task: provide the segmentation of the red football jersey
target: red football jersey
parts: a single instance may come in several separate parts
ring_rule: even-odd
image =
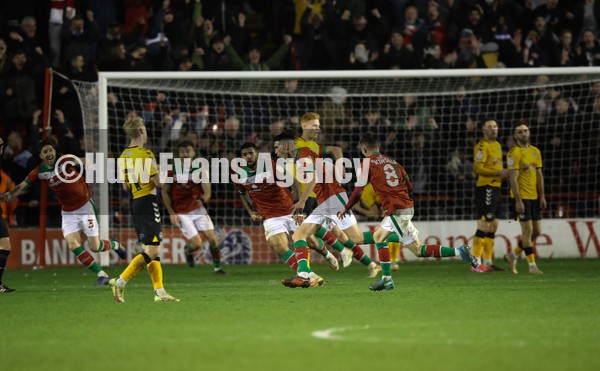
[[[382,204],[385,214],[389,216],[396,210],[411,208],[415,205],[413,201],[409,196],[409,191],[406,183],[407,173],[405,169],[394,160],[380,153],[376,153],[368,157],[370,161],[368,175],[368,180],[372,185]]]
[[[91,191],[83,176],[77,171],[75,167],[71,166],[66,167],[66,172],[57,173],[61,169],[49,168],[46,164],[42,163],[29,173],[25,180],[29,185],[37,180],[47,183],[56,196],[61,206],[63,211],[74,211],[80,208],[88,202],[91,198]],[[58,176],[59,175],[68,182],[63,182]],[[73,181],[73,180],[79,176],[79,180]]]
[[[171,170],[168,171],[168,176],[173,177],[173,182],[170,189],[171,203],[172,207],[176,214],[187,214],[203,206],[198,200],[198,199],[203,197],[202,183],[195,183],[191,176],[191,172],[196,169],[190,169],[189,177],[181,174],[176,174]]]
[[[265,173],[258,174],[254,171],[245,168],[247,176],[242,183],[237,184],[238,190],[242,193],[248,192],[260,214],[266,219],[291,215],[293,203],[293,198],[292,194],[287,188],[281,187],[275,182],[276,163],[272,161],[272,169],[268,169]]]
[[[345,192],[345,190],[333,177],[333,181],[328,183],[324,182],[321,178],[321,174],[317,174],[317,183],[314,189],[315,194],[316,193],[319,203],[322,203],[329,198],[338,194]],[[297,149],[295,161],[297,161],[304,158],[309,159],[312,163],[314,168],[318,155],[309,148],[305,147]],[[296,165],[296,172],[297,170],[297,163]]]

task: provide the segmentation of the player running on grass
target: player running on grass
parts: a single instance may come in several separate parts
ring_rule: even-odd
[[[307,259],[308,255],[307,239],[324,226],[335,224],[343,230],[344,234],[353,239],[360,240],[364,238],[358,228],[356,218],[352,215],[344,220],[338,219],[337,212],[343,210],[348,198],[344,189],[335,180],[326,183],[317,172],[315,167],[317,155],[307,148],[296,149],[293,137],[283,133],[274,138],[274,147],[276,155],[280,158],[293,158],[297,170],[304,167],[307,173],[307,179],[311,179],[298,201],[293,207],[292,211],[294,215],[302,215],[304,205],[310,193],[314,190],[318,197],[319,205],[305,220],[292,236],[294,243],[295,252],[298,262],[297,277],[283,280],[282,284],[289,287],[309,287],[309,276],[311,272]],[[377,264],[371,261],[369,265],[370,277],[375,277],[381,269]]]
[[[355,188],[343,211],[338,212],[338,217],[345,220],[353,205],[358,201],[365,186],[370,182],[382,203],[386,217],[382,221],[374,236],[382,271],[382,278],[377,282],[369,286],[370,290],[377,291],[394,289],[394,284],[391,274],[390,252],[386,240],[392,233],[397,233],[404,247],[410,249],[416,256],[431,257],[429,256],[440,257],[459,256],[465,261],[477,268],[477,260],[471,255],[469,246],[465,245],[455,248],[438,245],[422,245],[418,237],[418,231],[411,222],[414,212],[414,204],[410,196],[412,188],[409,178],[404,168],[394,160],[380,153],[380,144],[376,134],[368,133],[363,135],[359,143],[359,147],[363,155],[370,160],[367,172],[360,175]]]
[[[370,257],[366,255],[359,245],[373,243],[372,237],[372,233],[369,231],[362,233],[356,228],[351,230],[349,235],[346,234],[334,223],[327,225],[315,232],[315,236],[322,239],[326,243],[331,246],[339,252],[342,259],[342,264],[344,268],[350,265],[353,257],[369,268],[369,277],[374,278],[378,273],[377,265],[374,265]],[[313,112],[308,112],[301,117],[302,135],[294,139],[294,144],[297,149],[302,148],[308,148],[319,157],[326,155],[332,155],[336,161],[343,157],[343,153],[340,147],[332,146],[324,146],[320,145],[316,142],[320,133],[320,114]],[[309,194],[303,210],[304,215],[310,215],[318,203],[314,191]],[[301,190],[303,193],[307,185],[301,183]]]
[[[341,148],[337,146],[326,146],[316,143],[320,133],[320,124],[319,120],[320,116],[317,113],[309,112],[300,117],[300,121],[302,132],[300,136],[296,137],[294,143],[297,148],[307,148],[313,151],[320,157],[331,155],[336,161],[344,156]],[[321,239],[340,253],[343,267],[347,267],[351,264],[354,252],[350,249],[356,246],[349,239],[346,243],[347,247],[339,241],[338,236],[343,240],[347,240],[342,231],[337,226],[333,226],[329,232],[325,227],[316,232],[315,236]],[[304,215],[310,215],[314,209],[318,206],[318,201],[314,190],[310,194],[305,204],[304,211]],[[300,183],[300,192],[304,191],[306,187],[306,183]],[[364,255],[361,250],[357,252],[358,261]],[[367,265],[370,264],[368,255],[365,260]]]
[[[124,291],[126,284],[146,267],[151,278],[155,294],[154,302],[165,302],[180,301],[167,293],[164,288],[163,281],[163,272],[159,257],[162,238],[161,216],[158,204],[156,188],[162,187],[153,151],[143,148],[147,141],[147,132],[143,120],[139,117],[134,117],[126,120],[123,126],[125,133],[130,140],[130,144],[121,154],[119,158],[119,178],[125,181],[122,185],[125,190],[130,192],[132,197],[131,207],[132,215],[139,242],[144,246],[144,251],[134,257],[130,263],[117,279],[111,279],[109,283],[112,289],[114,299],[118,302],[124,302]]]
[[[293,203],[293,195],[287,188],[281,187],[274,182],[276,174],[270,173],[256,174],[258,154],[256,145],[252,143],[244,143],[240,149],[240,155],[248,163],[245,169],[246,177],[237,187],[240,193],[243,204],[253,221],[263,221],[263,225],[267,242],[272,249],[296,272],[298,266],[297,258],[293,251],[289,249],[289,237],[297,228],[297,224],[291,214]],[[313,237],[308,241],[310,246],[324,257],[334,271],[339,269],[338,260],[324,246],[322,240]],[[322,278],[312,272],[309,278],[312,286],[323,283]],[[274,172],[278,172],[276,163],[271,160],[271,165]],[[283,174],[284,169],[280,169],[279,173]]]
[[[189,174],[184,178],[184,174],[179,174],[175,171],[169,171],[168,175],[173,177],[173,184],[163,184],[162,195],[164,204],[170,216],[171,223],[179,227],[188,242],[185,246],[185,255],[187,264],[191,267],[195,266],[194,252],[200,249],[204,240],[208,240],[215,274],[226,275],[220,264],[220,245],[214,230],[214,225],[204,206],[211,197],[211,186],[210,182],[194,183],[191,173],[200,169],[189,168]],[[193,161],[196,157],[196,151],[192,142],[183,141],[178,144],[179,158]]]
[[[108,275],[104,271],[95,261],[92,255],[82,247],[82,232],[86,235],[90,250],[96,252],[107,251],[111,249],[115,251],[121,259],[126,259],[127,254],[117,240],[100,240],[99,235],[99,229],[95,206],[91,197],[91,192],[89,186],[81,175],[72,164],[77,162],[84,163],[84,159],[77,159],[73,156],[68,155],[61,158],[61,163],[70,165],[56,167],[57,157],[56,145],[50,141],[43,141],[40,146],[40,157],[43,162],[32,171],[15,189],[0,196],[0,200],[7,199],[18,196],[37,180],[47,183],[56,196],[61,205],[62,225],[63,235],[67,243],[69,250],[75,254],[80,263],[98,276],[97,285],[107,285],[109,281]]]

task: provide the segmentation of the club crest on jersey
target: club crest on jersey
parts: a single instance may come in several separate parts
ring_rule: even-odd
[[[483,157],[483,151],[479,150],[477,153],[476,158],[477,161],[481,161]]]

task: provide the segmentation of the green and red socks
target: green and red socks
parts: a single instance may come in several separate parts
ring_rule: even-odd
[[[100,244],[99,247],[98,252],[102,252],[107,251],[111,249],[116,250],[119,248],[119,244],[116,241],[100,240]]]
[[[322,239],[325,243],[333,248],[337,251],[339,252],[343,251],[344,247],[344,246],[332,233],[328,231],[324,228],[321,228],[320,230],[315,233],[315,237]]]
[[[293,270],[296,271],[298,270],[298,266],[295,254],[292,250],[287,250],[286,252],[281,255],[281,259]]]
[[[304,240],[299,240],[294,242],[294,253],[297,261],[298,267],[297,271],[299,276],[304,278],[308,278],[308,276],[311,271],[309,267],[308,254],[309,256],[309,250],[307,242]]]
[[[421,245],[421,257],[434,257],[438,258],[445,257],[449,257],[460,256],[459,252],[455,248],[443,246],[438,244],[432,244],[428,245]]]
[[[386,242],[381,242],[379,243],[375,243],[377,250],[378,254],[379,262],[382,272],[382,279],[391,279],[391,260],[390,251],[388,246]]]
[[[81,246],[71,251],[75,254],[75,255],[81,264],[88,269],[99,276],[108,276],[99,265],[95,261],[92,255]]]
[[[368,266],[372,263],[372,259],[369,256],[365,254],[361,247],[355,244],[352,240],[348,240],[344,245],[346,247],[352,250],[353,252],[353,257],[365,265]]]

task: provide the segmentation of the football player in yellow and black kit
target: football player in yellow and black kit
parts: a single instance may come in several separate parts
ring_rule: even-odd
[[[144,246],[144,251],[133,258],[131,262],[117,279],[111,279],[109,283],[112,289],[114,298],[118,302],[124,302],[124,289],[127,282],[141,272],[147,266],[154,288],[155,294],[154,301],[180,301],[164,291],[162,276],[162,267],[159,259],[160,245],[162,238],[161,216],[158,204],[156,188],[162,188],[154,154],[151,150],[143,148],[147,141],[147,132],[143,120],[139,117],[129,118],[122,127],[130,141],[130,145],[121,154],[118,161],[120,179],[124,179],[123,188],[130,193],[132,198],[131,210],[139,242]]]
[[[516,144],[509,151],[507,157],[507,164],[510,175],[511,201],[511,212],[516,220],[520,222],[522,233],[521,243],[513,253],[504,255],[512,273],[517,273],[516,266],[516,256],[524,250],[528,262],[530,274],[544,274],[536,265],[532,242],[541,234],[541,211],[547,207],[544,190],[544,180],[542,172],[542,157],[539,149],[530,144],[530,132],[527,124],[521,123],[516,126],[513,133]]]
[[[485,120],[482,125],[483,137],[474,148],[474,171],[478,176],[475,193],[478,221],[473,246],[473,255],[479,264],[476,268],[470,268],[474,272],[484,272],[504,269],[494,266],[493,261],[493,251],[495,235],[498,227],[498,222],[496,218],[502,202],[501,187],[502,180],[508,178],[509,172],[503,166],[501,145],[496,139],[498,135],[498,123],[494,120]],[[483,252],[484,260],[482,265],[481,258]]]

